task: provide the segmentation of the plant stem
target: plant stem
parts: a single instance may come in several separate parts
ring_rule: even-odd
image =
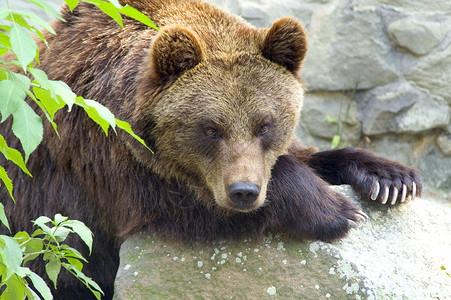
[[[40,251],[26,254],[22,259],[22,261],[26,260],[29,257],[33,255],[37,255],[36,254],[38,255],[43,254],[47,251],[46,250],[42,250]]]

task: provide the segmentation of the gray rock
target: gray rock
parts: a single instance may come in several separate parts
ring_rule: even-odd
[[[444,38],[450,26],[445,23],[423,21],[413,18],[404,18],[392,23],[388,28],[388,32],[395,45],[396,45],[418,55],[424,55],[428,53],[438,45]]]
[[[309,31],[309,48],[302,72],[307,81],[309,90],[353,90],[357,84],[359,89],[371,88],[396,81],[399,75],[392,52],[392,48],[380,17],[375,10],[355,11],[351,5],[346,5],[349,1],[337,1],[321,6],[315,10],[312,16]],[[336,2],[340,3],[335,6]]]
[[[451,113],[450,109],[444,100],[430,95],[426,90],[418,88],[414,84],[404,81],[389,84],[382,87],[378,87],[359,95],[359,109],[363,133],[367,135],[371,135],[382,134],[391,132],[402,133],[411,133],[420,132],[434,128],[446,126],[449,122]]]
[[[444,155],[449,156],[451,156],[451,134],[441,133],[436,139],[437,144]]]
[[[451,174],[450,170],[451,162],[451,157],[443,154],[441,149],[438,148],[435,143],[431,143],[425,148],[424,153],[418,163],[418,167],[421,171],[421,174],[425,185],[430,188],[434,188],[438,190],[442,190],[451,195]]]
[[[382,6],[392,7],[397,10],[407,13],[430,12],[447,12],[451,11],[451,2],[448,0],[436,0],[432,1],[416,0],[360,0],[354,2],[355,8],[358,9],[372,8]]]
[[[230,13],[237,15],[238,15],[242,14],[242,10],[240,1],[238,0],[206,0],[206,1],[219,7]]]
[[[263,27],[269,27],[276,19],[283,17],[293,17],[301,21],[305,27],[309,28],[312,12],[322,5],[324,1],[310,0],[302,1],[293,0],[271,1],[247,0],[241,0],[242,9],[242,16],[253,25]]]
[[[417,64],[413,66],[411,71],[406,76],[407,79],[415,82],[419,86],[428,90],[433,94],[443,97],[451,106],[451,95],[449,91],[449,84],[451,81],[451,40],[449,40],[447,44],[443,46],[443,49],[435,52],[419,60]]]
[[[306,95],[303,106],[302,115],[302,121],[310,134],[321,138],[332,139],[337,133],[337,126],[339,126],[342,131],[341,141],[348,143],[354,143],[360,140],[361,130],[361,123],[358,117],[357,103],[343,94],[338,92],[333,93],[329,92],[315,92]],[[338,123],[329,122],[327,116],[334,118]]]
[[[187,245],[171,240],[164,240],[143,232],[126,240],[121,249],[120,265],[115,284],[115,299],[183,298],[192,299],[215,299],[238,298],[265,299],[273,296],[285,299],[393,299],[415,299],[436,298],[445,299],[451,296],[451,286],[446,284],[449,279],[451,243],[449,237],[451,207],[436,201],[418,199],[413,202],[397,207],[382,206],[370,201],[358,202],[371,218],[358,229],[353,229],[347,237],[333,244],[311,241],[292,241],[282,235],[267,233],[263,239],[247,238],[234,241],[218,241],[207,245],[195,244]],[[355,202],[358,198],[348,186],[336,187]]]

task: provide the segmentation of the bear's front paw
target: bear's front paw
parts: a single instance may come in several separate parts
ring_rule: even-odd
[[[422,188],[421,180],[415,170],[398,163],[380,158],[370,165],[360,168],[355,167],[350,172],[355,177],[351,181],[351,186],[362,196],[378,201],[383,204],[389,203],[393,205],[404,202],[407,200],[414,200],[417,196],[421,196]]]
[[[316,199],[311,199],[307,205],[300,207],[296,215],[289,218],[292,223],[289,227],[295,236],[302,236],[327,242],[333,241],[344,237],[350,229],[359,227],[358,223],[363,222],[369,217],[342,194],[330,191],[321,195]]]
[[[344,237],[350,229],[359,227],[359,223],[367,220],[368,216],[342,194],[333,192],[333,193],[326,195],[325,197],[330,199],[325,199],[323,203],[329,202],[325,210],[319,211],[313,226],[313,238],[329,242]]]

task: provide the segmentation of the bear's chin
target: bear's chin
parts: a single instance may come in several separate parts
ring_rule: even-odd
[[[222,212],[223,213],[227,215],[232,215],[238,213],[248,213],[253,212],[257,210],[265,205],[265,202],[261,203],[257,200],[252,203],[246,205],[242,205],[235,203],[230,199],[226,199],[228,200],[224,202],[220,202],[216,201],[217,206]]]

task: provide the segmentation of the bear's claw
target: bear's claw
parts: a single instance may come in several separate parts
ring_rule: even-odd
[[[348,219],[348,224],[350,228],[357,228],[360,226],[355,222],[353,221]]]
[[[412,181],[412,185],[410,191],[406,184],[402,183],[402,187],[399,188],[395,186],[390,187],[389,185],[385,184],[381,187],[381,183],[377,180],[373,180],[373,183],[370,190],[369,195],[370,199],[373,200],[379,199],[380,203],[385,204],[388,202],[392,205],[396,204],[398,200],[403,203],[407,200],[415,200],[418,195],[417,184],[416,182]]]
[[[356,217],[359,222],[363,222],[367,220],[368,218],[368,217],[363,211],[359,210],[356,215]]]

